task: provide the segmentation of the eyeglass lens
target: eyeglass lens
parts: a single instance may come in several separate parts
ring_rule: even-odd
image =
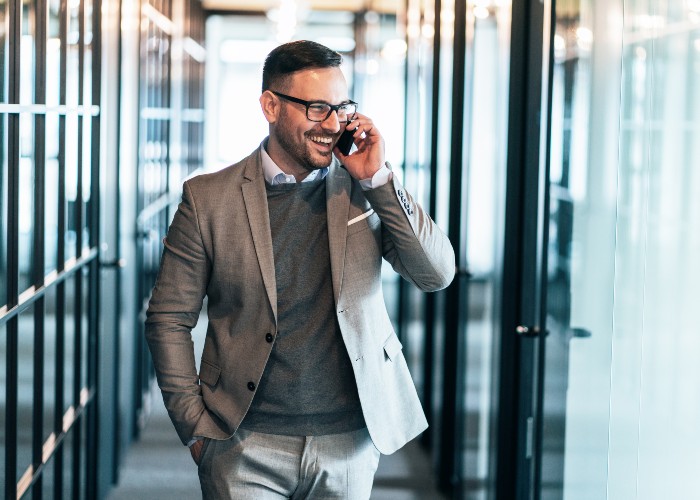
[[[329,117],[333,109],[330,105],[321,103],[309,104],[307,111],[307,116],[309,120],[316,121],[324,121]],[[356,105],[352,103],[348,103],[337,107],[338,121],[347,121],[348,119],[353,117],[356,111]]]

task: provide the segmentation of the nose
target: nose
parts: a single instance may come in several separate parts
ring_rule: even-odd
[[[330,114],[321,124],[323,129],[328,132],[334,134],[340,131],[341,123],[338,117],[338,114],[336,110],[331,110]]]

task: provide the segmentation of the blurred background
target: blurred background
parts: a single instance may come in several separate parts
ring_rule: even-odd
[[[197,495],[196,473],[163,412],[142,330],[145,310],[158,267],[164,237],[186,178],[230,165],[257,148],[268,131],[258,103],[263,59],[274,46],[293,39],[313,39],[341,53],[351,96],[382,131],[395,173],[451,239],[458,258],[458,275],[449,289],[433,294],[420,293],[386,269],[384,294],[431,428],[398,455],[383,458],[372,498],[531,499],[694,499],[700,460],[700,343],[696,317],[700,272],[700,126],[700,0],[260,0],[8,0],[0,3],[0,188],[0,481],[6,498],[151,498],[149,484],[165,492],[186,470],[194,482],[194,493],[168,491],[171,499]],[[193,336],[198,349],[207,328],[204,314]],[[172,465],[147,469],[159,457]]]

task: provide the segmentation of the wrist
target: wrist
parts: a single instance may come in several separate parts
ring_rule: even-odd
[[[368,190],[383,186],[393,179],[393,175],[390,164],[388,162],[384,162],[382,166],[369,177],[365,179],[361,179],[359,182],[363,190]]]

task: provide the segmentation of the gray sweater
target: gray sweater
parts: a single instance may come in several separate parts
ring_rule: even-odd
[[[331,277],[326,212],[326,184],[325,180],[274,186],[266,185],[273,246],[278,303],[278,330],[273,349],[250,408],[240,427],[259,432],[288,435],[322,435],[352,431],[365,426],[351,364],[337,323]]]

